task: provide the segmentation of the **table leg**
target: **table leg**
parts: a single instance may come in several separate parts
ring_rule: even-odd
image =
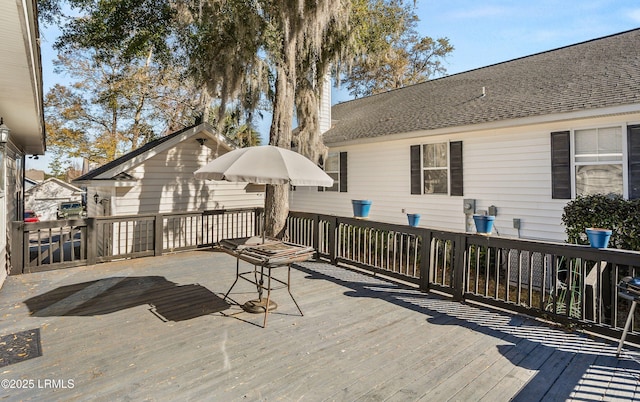
[[[239,275],[240,277],[239,268],[239,263],[240,259],[238,258],[237,257],[236,268],[236,277],[233,283],[226,293],[225,294],[223,299],[227,299],[228,296],[231,291],[238,281]]]
[[[305,316],[304,315],[302,311],[290,290],[291,276],[291,265],[289,265],[288,268],[287,288],[287,289],[290,296],[297,308],[301,316]]]
[[[622,336],[621,337],[617,350],[616,355],[616,357],[619,357],[622,348],[628,332],[630,328],[632,321],[637,302],[634,300],[632,303],[627,320],[626,321]]]
[[[268,270],[267,281],[267,297],[265,307],[265,312],[263,324],[263,328],[266,328],[269,309],[270,303],[271,283],[271,269],[269,266]]]

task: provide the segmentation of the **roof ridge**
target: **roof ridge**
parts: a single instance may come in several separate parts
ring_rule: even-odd
[[[141,154],[179,135],[204,123],[199,123],[181,129],[173,133],[168,134],[146,143],[143,145],[117,158],[90,171],[74,180],[75,181],[79,181],[91,179],[101,174],[122,163],[132,159]]]
[[[579,112],[629,105],[640,109],[640,71],[637,67],[640,59],[630,50],[640,46],[640,27],[630,30],[532,54],[389,91],[332,105],[332,128],[323,133],[326,144],[401,133],[459,127],[468,127],[478,124],[564,113]]]

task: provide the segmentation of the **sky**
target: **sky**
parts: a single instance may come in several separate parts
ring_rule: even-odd
[[[454,74],[590,40],[640,27],[640,2],[636,0],[451,0],[416,0],[417,13],[420,19],[418,29],[422,35],[434,38],[447,37],[455,49],[445,60],[447,74]],[[56,37],[56,28],[47,28],[41,32],[44,93],[55,84],[68,82],[69,78],[57,75],[53,72],[52,61],[56,55],[50,48]],[[49,158],[45,155],[38,160],[27,159],[26,167],[48,171]],[[332,92],[332,104],[352,99],[345,90],[334,88]],[[270,115],[265,120],[256,124],[264,143],[268,142]],[[628,50],[638,52],[637,48]]]

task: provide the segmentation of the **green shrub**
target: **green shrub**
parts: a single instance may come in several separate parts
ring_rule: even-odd
[[[613,233],[609,245],[612,248],[640,251],[640,200],[626,200],[618,195],[597,195],[580,196],[566,204],[562,217],[562,221],[566,228],[567,242],[578,244],[589,244],[586,234],[585,229],[590,227],[611,229]]]

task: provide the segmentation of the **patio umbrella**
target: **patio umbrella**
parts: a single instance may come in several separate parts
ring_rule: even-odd
[[[256,146],[233,150],[215,159],[193,173],[197,179],[223,180],[233,182],[247,182],[257,184],[289,184],[297,186],[316,186],[329,187],[333,185],[333,179],[309,159],[293,151],[274,146]],[[265,215],[263,213],[263,225]],[[264,229],[263,231],[263,243],[264,241]]]
[[[194,176],[198,179],[223,180],[233,182],[245,182],[257,184],[289,184],[297,186],[316,186],[329,187],[333,185],[333,179],[309,159],[293,151],[274,146],[258,146],[237,149],[229,152],[217,158],[194,172]],[[258,287],[259,299],[245,303],[245,310],[258,313],[267,309],[271,310],[277,307],[271,300],[270,306],[266,306],[265,301],[262,297],[262,278]],[[265,242],[264,231],[264,224],[265,214],[263,214],[263,230],[262,241]]]
[[[318,186],[329,187],[333,185],[333,179],[309,159],[293,151],[273,146],[258,146],[238,149],[227,153],[217,158],[195,172],[195,177],[199,179],[224,180],[232,182],[247,182],[257,184],[285,184],[289,183],[295,186]]]
[[[309,159],[293,151],[278,147],[270,146],[259,146],[236,149],[220,156],[194,172],[194,176],[198,179],[223,180],[233,182],[247,182],[257,184],[290,184],[296,186],[316,186],[329,187],[333,185],[333,179]],[[263,225],[265,215],[263,213]],[[263,231],[263,243],[264,241],[264,229]]]

